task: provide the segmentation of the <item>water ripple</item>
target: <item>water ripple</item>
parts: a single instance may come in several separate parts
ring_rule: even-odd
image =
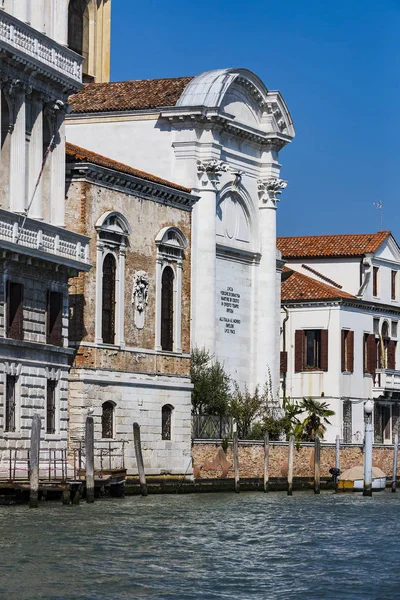
[[[399,494],[381,493],[370,499],[357,495],[320,494],[319,498],[305,492],[289,497],[283,494],[242,493],[236,494],[137,497],[66,508],[54,503],[43,503],[38,511],[31,511],[26,507],[0,507],[0,598],[10,600],[123,600],[127,599],[150,600],[277,600],[330,600],[400,600]]]

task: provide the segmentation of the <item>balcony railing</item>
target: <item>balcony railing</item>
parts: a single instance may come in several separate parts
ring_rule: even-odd
[[[374,395],[379,395],[385,391],[390,392],[400,392],[400,370],[382,369],[377,369],[376,371],[374,383]]]
[[[62,46],[53,40],[12,16],[4,11],[0,11],[0,44],[15,49],[19,53],[46,65],[79,85],[82,80],[82,66],[83,58],[67,48]]]
[[[23,220],[23,217],[7,211],[0,210],[0,247],[5,247],[25,254],[44,257],[43,254],[48,255],[50,260],[81,268],[86,271],[85,264],[89,269],[89,238],[61,228],[31,219]]]

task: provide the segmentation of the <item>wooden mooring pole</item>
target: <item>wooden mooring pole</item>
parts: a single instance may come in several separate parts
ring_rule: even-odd
[[[391,488],[393,493],[397,492],[396,491],[397,475],[398,453],[398,433],[396,433],[394,437],[394,444],[393,465],[393,471]]]
[[[267,433],[265,434],[264,443],[264,492],[268,492],[269,491],[268,486],[269,488],[269,434]]]
[[[85,441],[86,459],[86,499],[87,503],[94,503],[94,422],[92,416],[87,416],[86,421]]]
[[[238,448],[238,439],[237,426],[234,422],[233,440],[233,444],[234,466],[234,489],[236,493],[239,493],[240,489],[239,465]]]
[[[40,448],[41,419],[39,415],[35,414],[32,419],[31,432],[30,466],[30,499],[29,504],[30,508],[38,508],[39,481],[39,470]]]
[[[139,480],[141,489],[142,496],[147,496],[148,492],[145,475],[144,465],[141,446],[140,431],[140,426],[136,421],[133,425],[133,430],[135,453],[139,476]]]
[[[288,456],[288,487],[287,494],[292,497],[293,489],[293,471],[294,449],[294,445],[295,439],[293,435],[291,435],[289,439]]]
[[[320,439],[318,435],[316,435],[314,445],[314,494],[320,494]]]
[[[340,437],[338,434],[336,437],[336,449],[335,468],[338,469],[340,472]]]

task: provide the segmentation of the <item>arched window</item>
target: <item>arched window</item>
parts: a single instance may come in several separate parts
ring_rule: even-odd
[[[103,343],[110,344],[114,344],[115,338],[115,294],[116,272],[116,262],[114,256],[109,252],[104,259],[103,263],[102,284],[102,337]]]
[[[96,229],[98,234],[97,245],[96,276],[96,300],[95,339],[96,343],[103,343],[120,345],[124,343],[124,293],[126,248],[131,230],[129,224],[123,215],[113,211],[109,211],[101,216],[96,223]]]
[[[84,57],[83,70],[84,73],[88,73],[89,38],[89,17],[88,0],[70,0],[68,12],[68,46],[74,51]]]
[[[162,277],[161,304],[161,346],[162,350],[169,351],[173,351],[174,321],[174,273],[171,267],[167,267],[163,270]]]
[[[171,440],[171,430],[173,407],[170,405],[164,405],[162,408],[162,440]]]
[[[112,401],[108,401],[102,404],[102,438],[114,438],[114,415],[115,405]]]
[[[181,313],[182,299],[182,273],[184,257],[184,251],[188,246],[186,238],[180,230],[175,227],[166,227],[160,231],[156,238],[157,251],[156,278],[156,341],[155,346],[157,350],[181,352],[181,325],[182,317]]]

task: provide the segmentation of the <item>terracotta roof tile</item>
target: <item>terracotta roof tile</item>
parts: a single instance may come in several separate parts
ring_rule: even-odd
[[[356,299],[355,296],[327,284],[323,283],[296,271],[284,267],[283,271],[281,291],[281,301],[301,301],[324,300]]]
[[[88,83],[76,94],[70,97],[69,101],[73,113],[81,113],[149,109],[157,107],[164,107],[175,106],[185,88],[194,77],[179,77],[181,78],[158,79],[100,83]]]
[[[66,145],[67,162],[88,162],[124,173],[138,177],[148,181],[164,185],[190,194],[190,189],[168,181],[153,175],[133,168],[129,166],[80,147],[67,142]]]
[[[367,234],[347,234],[312,236],[304,236],[282,237],[277,238],[277,247],[282,252],[282,256],[285,260],[297,258],[318,257],[360,257],[367,253],[371,253],[376,252],[382,243],[391,235],[390,231],[381,231],[377,233]]]

